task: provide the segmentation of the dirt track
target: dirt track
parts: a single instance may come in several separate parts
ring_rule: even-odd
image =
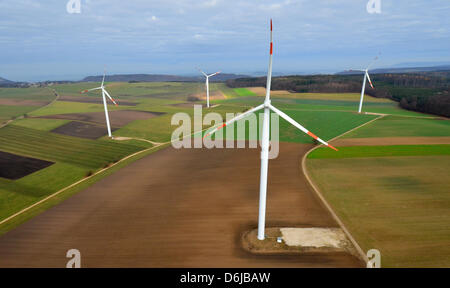
[[[0,267],[39,267],[43,266],[64,267],[66,262],[65,253],[70,249],[75,248],[81,250],[83,267],[308,267],[353,267],[362,265],[356,258],[347,254],[308,255],[298,256],[256,256],[244,252],[239,245],[240,234],[257,225],[259,172],[259,149],[187,149],[177,150],[169,148],[146,157],[106,178],[55,207],[34,218],[16,229],[0,237]],[[307,185],[300,169],[301,156],[312,146],[306,145],[281,143],[280,156],[270,162],[269,175],[267,226],[308,227],[336,227],[337,225]]]

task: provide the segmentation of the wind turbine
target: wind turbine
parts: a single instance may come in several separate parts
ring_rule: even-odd
[[[244,118],[250,114],[262,109],[264,109],[264,116],[262,133],[261,152],[260,188],[259,210],[258,227],[258,240],[265,240],[265,225],[266,203],[268,169],[268,167],[270,119],[270,112],[271,110],[280,116],[288,122],[321,143],[337,151],[338,150],[318,137],[283,112],[271,105],[270,92],[271,87],[272,67],[273,44],[272,31],[272,19],[270,22],[270,54],[266,90],[266,94],[264,103],[238,116],[215,128],[205,135],[204,138],[214,133],[232,123]]]
[[[353,69],[349,71],[357,71],[364,72],[364,77],[362,89],[361,94],[360,102],[359,106],[358,113],[361,113],[362,109],[364,95],[365,93],[365,89],[367,80],[368,80],[370,85],[374,90],[374,87],[371,80],[368,72],[370,67],[373,65],[378,58],[378,56],[374,58],[374,59],[369,65],[366,69]]]
[[[101,85],[100,87],[90,89],[81,91],[81,94],[96,90],[102,90],[102,95],[105,112],[106,121],[108,132],[108,136],[113,139],[111,132],[110,122],[109,117],[107,106],[107,101],[105,96],[107,96],[117,107],[118,105],[115,101],[106,90],[104,84],[106,74],[106,70],[105,69]]]
[[[209,78],[218,74],[222,72],[219,71],[217,72],[209,75],[202,71],[203,70],[197,69],[205,76],[206,80],[206,84],[207,100],[207,105],[208,109],[210,107],[209,100]]]

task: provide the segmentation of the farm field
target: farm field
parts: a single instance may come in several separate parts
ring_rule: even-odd
[[[123,196],[119,190],[112,192],[110,199],[104,198],[110,195],[95,182],[113,181],[118,188],[124,182],[116,176],[122,173],[136,173],[136,169],[145,163],[145,167],[157,174],[153,161],[159,162],[162,170],[158,173],[172,174],[169,170],[177,168],[179,177],[188,181],[188,188],[184,193],[185,201],[189,202],[202,197],[197,190],[203,191],[190,182],[197,177],[204,176],[206,167],[215,161],[219,161],[209,173],[213,173],[208,178],[218,174],[222,175],[230,172],[221,163],[228,154],[222,149],[201,149],[194,152],[188,150],[184,155],[171,148],[166,148],[154,155],[159,149],[145,150],[151,148],[166,147],[171,138],[172,131],[178,126],[171,125],[171,119],[174,114],[180,112],[193,116],[193,104],[201,105],[205,103],[201,95],[204,91],[204,83],[112,83],[107,85],[108,92],[118,101],[119,106],[108,105],[113,129],[113,134],[116,140],[112,140],[106,137],[106,128],[104,122],[104,113],[100,95],[96,93],[78,94],[82,90],[99,86],[95,83],[78,83],[72,84],[55,85],[51,88],[59,94],[57,101],[50,103],[54,98],[53,90],[28,90],[31,95],[21,94],[21,99],[40,102],[40,106],[26,106],[32,102],[16,102],[9,100],[3,103],[20,104],[24,106],[16,105],[17,111],[12,113],[16,119],[0,129],[0,151],[24,157],[28,157],[53,163],[49,166],[16,180],[0,178],[0,221],[67,186],[83,179],[111,165],[132,154],[146,150],[143,154],[148,155],[134,164],[130,161],[120,165],[121,170],[113,169],[114,175],[102,174],[89,180],[79,186],[86,189],[66,200],[61,204],[38,217],[35,224],[34,219],[1,237],[0,241],[7,236],[4,241],[10,252],[1,252],[12,256],[16,250],[14,244],[24,237],[36,237],[29,234],[35,225],[48,225],[51,217],[79,217],[69,213],[83,208],[86,202],[93,195],[94,199],[101,202],[119,203],[119,206],[114,205],[105,208],[104,215],[110,220],[117,219],[110,215],[112,209],[125,209],[130,205],[135,205],[131,196],[127,196],[128,202],[120,203]],[[362,147],[355,147],[351,144],[335,154],[321,148],[317,149],[308,161],[316,164],[309,167],[314,175],[316,170],[320,172],[320,177],[314,179],[317,183],[326,182],[335,177],[328,174],[330,170],[325,169],[321,166],[328,167],[328,161],[348,161],[356,159],[360,159],[361,155],[371,155],[370,159],[376,164],[378,159],[397,157],[401,154],[403,159],[414,157],[429,159],[439,157],[449,158],[448,147],[446,137],[450,136],[448,121],[428,115],[402,110],[393,102],[370,97],[366,97],[366,111],[373,113],[386,113],[391,114],[381,117],[380,115],[355,113],[360,96],[356,94],[337,94],[291,93],[282,91],[275,94],[272,103],[287,114],[326,141],[330,140],[350,130],[354,129],[371,121],[375,121],[344,136],[343,140],[364,139],[365,143],[370,142],[372,138],[376,141],[380,141],[381,137],[434,137],[441,142],[437,145],[430,146],[421,142],[413,146],[396,146],[380,147],[376,145],[370,145]],[[286,196],[278,195],[279,201],[274,207],[274,219],[271,225],[302,225],[308,227],[312,225],[333,227],[337,225],[326,210],[321,210],[312,190],[308,188],[300,167],[301,157],[315,144],[312,139],[280,119],[280,129],[281,153],[287,154],[278,156],[290,163],[285,167],[274,159],[274,164],[277,168],[275,177],[282,177],[275,181],[286,186],[290,192]],[[262,103],[262,98],[258,90],[242,88],[235,89],[229,88],[221,83],[211,83],[212,94],[221,96],[211,100],[213,108],[203,110],[203,114],[214,112],[225,118],[226,113],[239,113]],[[186,183],[174,183],[158,182],[143,170],[142,174],[136,175],[140,182],[134,183],[143,191],[136,191],[136,199],[150,199],[148,194],[154,190],[142,187],[158,187],[162,194],[156,196],[161,207],[167,207],[174,204],[163,195],[163,192],[173,196],[174,187],[186,185]],[[338,254],[324,260],[321,260],[314,264],[309,256],[298,260],[288,259],[285,266],[358,266],[362,263]],[[237,186],[233,189],[236,199],[240,199],[242,193],[247,196],[240,200],[249,212],[247,216],[258,214],[252,210],[257,209],[255,195],[247,195],[251,189],[257,190],[257,181],[252,184],[246,181],[236,182]],[[221,244],[232,247],[223,255],[228,263],[235,263],[244,267],[251,265],[252,261],[246,256],[241,255],[237,252],[236,239],[232,238]],[[66,196],[61,196],[58,201],[52,201],[50,205],[36,213],[27,212],[16,220],[12,220],[8,223],[0,226],[0,234],[5,233],[22,223],[67,198]],[[148,214],[149,220],[167,213],[173,218],[167,221],[176,226],[178,211],[189,213],[184,207],[177,207],[166,212],[156,209]],[[258,149],[239,149],[240,152],[230,152],[230,157],[236,161],[249,161],[244,155],[254,155],[255,165],[259,162]],[[277,216],[282,210],[283,205],[292,205],[302,207],[303,200],[309,203],[306,211],[294,215]],[[234,218],[239,216],[236,210],[234,216],[220,225],[235,237],[243,227],[237,227]],[[196,236],[211,240],[211,235],[202,234],[205,229],[213,229],[209,222],[202,225],[195,226]],[[0,91],[3,99],[10,99],[20,94],[15,89],[5,91]],[[84,237],[92,237],[92,232],[100,229],[94,225],[101,223],[101,218],[85,231]],[[194,159],[205,159],[203,166],[199,164],[198,171],[190,169],[188,163],[193,163]],[[294,185],[281,176],[286,169],[292,169],[296,174],[291,176]],[[339,211],[339,201],[335,202],[332,193],[323,192],[327,199],[333,202],[333,207]],[[431,186],[435,187],[431,193],[437,193],[441,184],[436,178],[430,178]],[[214,212],[206,209],[202,212],[189,218],[192,223],[200,220],[195,217],[207,215]],[[235,131],[234,140],[255,140],[247,131],[244,137],[238,138]],[[219,134],[212,139],[230,139],[226,130],[234,126],[223,129],[223,137]],[[69,205],[70,208],[67,215],[61,216],[60,205]],[[325,219],[323,223],[315,222],[310,216],[316,212],[322,215],[317,219]],[[191,255],[192,262],[186,261],[186,265],[197,265],[201,259]],[[365,236],[366,231],[362,230],[355,232],[358,242]],[[276,263],[283,266],[280,258],[265,261],[267,265]],[[47,249],[42,244],[47,241],[42,238],[36,242],[40,249]],[[67,229],[67,222],[61,222],[54,225],[62,225],[57,229]],[[199,253],[199,248],[187,244],[186,248]],[[390,265],[400,260],[393,258],[388,258],[386,263]],[[132,233],[141,233],[138,226],[130,227]],[[98,209],[98,204],[94,201],[93,206],[85,207],[88,214],[90,208]],[[202,124],[200,129],[205,129],[218,123]],[[121,221],[114,229],[123,229],[122,225],[129,225]],[[255,226],[254,222],[248,218],[246,227]],[[101,264],[93,260],[97,255],[93,251],[92,265]],[[246,168],[250,171],[257,172],[256,166]],[[218,215],[212,218],[216,223],[221,219]],[[173,236],[178,238],[182,241],[188,241],[177,234]],[[226,185],[217,179],[217,187]],[[150,245],[162,245],[160,239]],[[409,186],[406,180],[397,185]],[[155,263],[162,263],[162,258],[154,259]],[[357,202],[348,201],[347,205],[357,205]],[[380,248],[387,244],[382,241],[372,243],[380,243]],[[218,205],[217,212],[227,207]],[[412,169],[415,164],[411,162],[408,169]],[[234,169],[238,178],[240,169]],[[445,223],[436,223],[436,229]],[[341,218],[348,225],[345,215]],[[344,166],[341,167],[343,173],[347,173]],[[437,202],[445,204],[445,198]],[[185,159],[181,164],[175,160]],[[51,258],[48,263],[56,264]],[[127,255],[131,252],[120,250]],[[110,266],[109,262],[105,262],[104,266]],[[175,153],[182,158],[173,157]],[[329,188],[326,186],[320,187],[325,190]],[[301,197],[302,201],[298,202],[297,197]],[[385,231],[389,231],[390,227],[385,227]],[[54,237],[48,234],[42,237]],[[426,264],[428,260],[422,262],[414,262]],[[249,122],[243,118],[242,123]],[[133,266],[129,263],[123,264],[127,266]],[[187,176],[181,175],[184,170]],[[197,133],[197,137],[201,137],[201,133]],[[409,179],[413,176],[408,176],[404,179]],[[70,194],[75,194],[72,188]],[[214,253],[212,248],[208,253]],[[151,242],[138,244],[146,245]],[[19,117],[26,113],[26,117]],[[296,154],[291,158],[289,154]],[[148,228],[152,231],[157,228]],[[258,121],[258,115],[254,118]],[[194,123],[190,124],[194,129]],[[165,163],[165,159],[171,160]],[[90,189],[88,185],[94,185]],[[302,188],[295,190],[297,186]],[[445,235],[441,238],[445,241]],[[361,241],[365,243],[365,237]],[[122,241],[133,241],[130,239]],[[218,155],[216,160],[214,155]],[[323,168],[326,173],[322,173]],[[158,174],[163,179],[162,174]],[[127,247],[117,247],[123,249]],[[159,255],[164,257],[169,255]],[[214,266],[222,266],[218,264]]]
[[[411,118],[392,116],[387,116],[362,128],[345,135],[344,138],[369,138],[392,137],[450,137],[450,121],[447,119],[434,118],[436,119]]]
[[[321,147],[309,154],[306,162],[308,171],[313,181],[358,242],[365,251],[373,248],[380,249],[383,267],[450,267],[450,232],[444,227],[449,227],[450,195],[450,188],[447,177],[450,166],[450,124],[448,119],[438,118],[431,119],[394,116],[388,115],[345,135],[334,142],[340,152],[332,153]]]
[[[450,201],[448,175],[450,167],[449,145],[447,145],[447,155],[431,156],[389,156],[331,159],[315,158],[313,152],[307,162],[308,168],[314,181],[365,252],[376,247],[381,253],[382,267],[450,267],[450,233],[447,228],[450,224]]]
[[[356,112],[359,106],[360,94],[354,93],[290,93],[286,91],[274,91],[272,95],[272,101],[278,108],[313,111],[335,111]],[[425,117],[436,118],[431,115],[401,109],[396,102],[386,99],[376,98],[365,95],[364,101],[363,112],[416,117]],[[261,91],[265,89],[259,88],[236,88],[241,95],[249,95],[245,99],[247,105],[251,105],[255,103],[261,103],[261,97],[266,95]],[[244,99],[234,99],[229,103],[240,102]]]
[[[150,143],[131,139],[126,141],[112,141],[105,138],[88,140],[78,137],[70,137],[50,132],[69,124],[93,122],[103,137],[106,133],[104,118],[103,105],[85,100],[90,98],[94,101],[101,99],[98,94],[90,93],[82,96],[78,93],[87,86],[96,84],[81,83],[83,84],[57,85],[53,87],[61,99],[45,107],[41,108],[53,101],[56,96],[52,89],[46,88],[16,88],[0,89],[0,104],[9,104],[0,106],[0,115],[1,119],[19,118],[0,129],[0,151],[9,153],[13,155],[36,158],[38,160],[50,161],[54,163],[48,167],[16,180],[0,178],[0,221],[5,218],[61,189],[90,175],[133,153],[152,147]],[[140,111],[132,112],[135,106],[122,106],[116,107],[109,104],[109,109],[118,128],[136,120],[152,118],[161,113],[153,114],[143,107],[138,107]],[[133,97],[129,97],[142,106],[148,105],[147,101],[136,101]],[[123,116],[113,114],[121,111],[126,112]],[[170,130],[166,130],[166,138],[170,139]],[[161,107],[166,102],[172,101],[160,100]],[[62,100],[70,96],[70,102]],[[179,85],[163,84],[170,87]],[[80,102],[76,102],[77,97],[81,97]],[[150,117],[139,117],[143,114]],[[83,121],[74,123],[72,120]],[[141,95],[136,94],[137,99]]]
[[[19,117],[22,117],[26,114],[48,104],[56,98],[56,96],[52,90],[48,88],[0,88],[0,127],[8,121],[13,120]]]
[[[38,161],[51,161],[52,165],[15,180],[0,178],[0,221],[15,213],[69,185],[83,179],[133,153],[154,147],[153,143],[170,141],[172,128],[170,122],[172,114],[181,111],[192,114],[192,106],[176,107],[171,105],[178,103],[185,103],[190,95],[203,91],[200,83],[110,83],[107,88],[120,104],[120,106],[108,105],[114,134],[124,139],[120,141],[112,141],[107,138],[103,107],[99,93],[88,93],[80,96],[80,91],[92,87],[98,87],[97,83],[58,84],[50,88],[10,88],[0,89],[0,104],[9,104],[0,106],[0,117],[7,120],[17,118],[0,129],[0,151],[21,157],[30,157]],[[216,111],[229,111],[225,108],[217,107]],[[212,89],[219,86],[214,83]],[[57,97],[57,101],[50,103]],[[15,225],[8,225],[11,229]]]
[[[318,148],[308,156],[307,168],[314,182],[365,251],[374,248],[381,250],[383,267],[450,267],[450,250],[439,247],[449,247],[450,235],[445,227],[449,226],[450,197],[448,193],[450,186],[446,180],[450,163],[450,120],[400,109],[396,104],[388,100],[366,97],[363,111],[374,113],[389,114],[356,130],[331,143],[338,146],[338,153],[325,148]],[[295,113],[302,115],[310,113],[318,117],[328,109],[327,118],[338,111],[347,114],[349,108],[356,109],[360,94],[334,94],[292,93],[280,91],[274,94],[272,101],[291,116]],[[258,98],[245,98],[247,105],[258,103]],[[259,88],[249,89],[260,96],[264,95]],[[335,128],[335,119],[329,118]],[[328,136],[326,130],[321,132]],[[236,98],[232,102],[240,102]]]
[[[175,149],[170,147],[139,160],[107,177],[19,227],[0,238],[0,267],[62,267],[66,260],[65,256],[66,250],[76,247],[83,253],[83,267],[205,267],[311,267],[362,267],[363,263],[348,253],[306,253],[302,255],[254,255],[244,251],[240,244],[240,236],[243,232],[255,227],[257,218],[259,149]],[[271,200],[267,213],[268,227],[284,225],[298,227],[333,227],[337,225],[300,176],[298,161],[311,145],[291,143],[282,143],[280,157],[271,163],[270,177],[274,180],[269,186]]]

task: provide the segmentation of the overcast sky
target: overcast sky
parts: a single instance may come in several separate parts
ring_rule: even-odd
[[[450,0],[381,0],[381,14],[369,14],[366,9],[368,0],[254,0],[250,1],[214,0],[81,0],[81,14],[69,14],[66,9],[67,0],[0,0],[0,77],[18,81],[59,80],[65,79],[78,80],[85,76],[101,74],[105,63],[109,73],[190,74],[196,73],[195,67],[199,66],[210,72],[218,70],[235,73],[246,73],[265,72],[267,68],[269,20],[272,16],[274,23],[274,73],[324,73],[365,66],[380,52],[380,59],[374,67],[386,67],[400,63],[423,62],[450,62]]]

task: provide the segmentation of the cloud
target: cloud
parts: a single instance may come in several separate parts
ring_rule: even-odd
[[[216,0],[211,0],[209,1],[205,1],[203,4],[204,6],[209,7],[213,7],[217,5],[218,1]]]
[[[166,71],[172,69],[167,63],[178,63],[174,70],[188,73],[192,67],[191,62],[202,62],[220,65],[224,69],[235,69],[239,72],[265,70],[269,19],[274,18],[274,37],[276,48],[275,69],[299,71],[324,67],[335,69],[344,62],[359,61],[372,58],[372,54],[382,50],[384,63],[405,62],[416,58],[425,61],[432,58],[450,58],[450,25],[448,0],[418,0],[413,2],[406,0],[383,0],[382,14],[373,15],[366,12],[367,0],[320,0],[316,1],[296,0],[240,0],[236,1],[202,0],[136,0],[132,1],[114,0],[81,0],[82,14],[67,14],[66,9],[67,0],[49,0],[43,1],[18,0],[0,2],[0,41],[2,48],[0,55],[0,74],[15,66],[26,67],[27,63],[60,63],[62,72],[77,66],[73,63],[93,63],[102,66],[104,62],[131,70],[144,59],[155,69]],[[78,73],[90,73],[90,71],[78,71]],[[9,78],[22,75],[17,73]]]

